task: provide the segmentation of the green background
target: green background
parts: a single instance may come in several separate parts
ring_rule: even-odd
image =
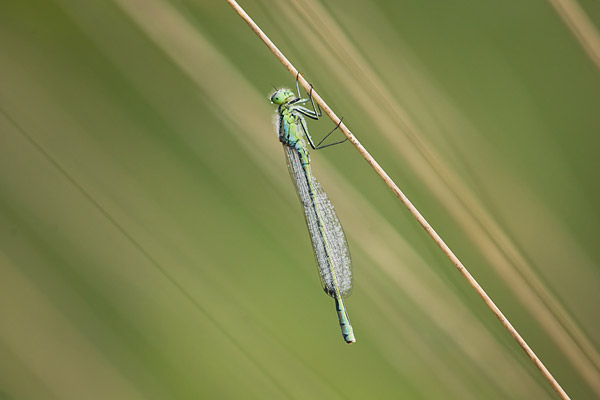
[[[114,0],[2,0],[0,10],[0,399],[390,399],[538,399],[558,397],[526,356],[428,236],[349,143],[312,153],[313,171],[335,205],[347,234],[354,261],[355,289],[346,303],[358,342],[350,347],[343,343],[332,300],[322,293],[303,218],[272,123],[274,109],[267,99],[273,86],[294,86],[294,80],[225,1]],[[599,223],[600,71],[553,5],[543,1],[301,1],[243,1],[246,10],[312,84],[448,243],[570,395],[575,399],[600,398],[599,302],[600,280],[597,227]],[[579,3],[592,28],[600,22],[599,3],[587,0]],[[325,117],[309,127],[316,138],[333,128]]]

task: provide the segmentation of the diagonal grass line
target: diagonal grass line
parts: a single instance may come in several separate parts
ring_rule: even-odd
[[[400,107],[393,101],[389,88],[376,77],[372,77],[354,44],[349,41],[322,7],[313,1],[306,1],[301,4],[293,3],[295,14],[302,14],[302,22],[311,24],[310,32],[320,32],[328,50],[314,48],[330,64],[343,63],[364,74],[357,81],[370,86],[381,96],[376,99],[371,97],[371,103],[389,107],[389,113],[397,118],[408,139],[441,178],[450,194],[460,202],[462,208],[469,211],[472,227],[477,231],[472,233],[473,238],[482,246],[494,246],[500,255],[495,263],[486,253],[486,258],[492,263],[505,280],[510,281],[513,289],[521,287],[516,293],[533,316],[547,331],[557,346],[573,364],[580,374],[596,392],[600,393],[600,383],[597,372],[600,358],[589,339],[563,307],[533,273],[532,266],[515,244],[501,229],[494,219],[473,196],[461,181],[443,160],[420,135],[417,129]],[[456,215],[456,211],[451,212],[460,224],[468,224],[467,218]],[[309,40],[312,46],[320,45],[317,37]],[[374,121],[385,120],[386,116],[378,116]],[[430,190],[435,191],[435,186],[430,182]],[[382,129],[381,132],[392,132],[392,129]],[[280,7],[279,11],[285,11],[285,7]],[[443,199],[449,199],[444,194]],[[442,197],[438,191],[438,198]],[[336,57],[327,58],[331,55]]]
[[[598,69],[600,69],[600,35],[597,29],[583,8],[578,4],[576,0],[548,0],[568,28],[579,43],[585,52]]]
[[[214,327],[236,347],[240,353],[244,355],[248,361],[252,364],[267,377],[270,382],[289,398],[294,398],[290,392],[283,386],[279,383],[277,379],[254,358],[251,353],[208,312],[202,306],[178,281],[169,274],[165,268],[161,266],[143,246],[119,224],[117,220],[110,215],[72,176],[47,152],[12,118],[0,107],[0,112],[32,146],[58,170],[112,225],[152,264],[168,281],[184,295],[203,316],[212,323]]]
[[[251,29],[265,44],[275,56],[294,77],[298,77],[298,80],[307,92],[311,90],[313,99],[339,128],[362,156],[406,207],[413,216],[426,231],[486,304],[513,338],[519,345],[561,398],[569,399],[568,395],[533,351],[530,347],[462,263],[417,209],[383,169],[333,111],[311,86],[306,80],[269,38],[238,4],[235,0],[226,0],[229,4],[244,21],[248,24]]]

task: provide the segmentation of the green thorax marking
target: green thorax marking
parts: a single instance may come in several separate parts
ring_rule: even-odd
[[[301,114],[294,110],[294,106],[289,104],[287,102],[279,106],[280,120],[281,125],[279,134],[279,138],[282,143],[288,146],[293,147],[299,152],[303,165],[308,165],[310,162],[309,154],[305,139],[305,135],[302,129],[302,125],[304,117]]]

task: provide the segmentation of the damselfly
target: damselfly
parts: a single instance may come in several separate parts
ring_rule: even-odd
[[[320,107],[315,107],[312,97],[312,86],[308,98],[301,98],[300,91],[296,79],[297,96],[292,90],[283,88],[275,91],[270,98],[271,103],[278,105],[277,113],[277,131],[279,139],[283,145],[289,171],[303,208],[324,291],[334,299],[341,329],[344,340],[349,344],[356,342],[343,300],[352,292],[353,278],[350,253],[343,230],[332,204],[318,182],[311,173],[310,158],[307,144],[315,150],[341,143],[346,140],[323,145],[323,141],[337,129],[337,127],[327,134],[323,140],[315,144],[308,131],[305,117],[316,120],[322,115]],[[302,105],[308,103],[312,106],[312,110]]]

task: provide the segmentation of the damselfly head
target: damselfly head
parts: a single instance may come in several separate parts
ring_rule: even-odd
[[[284,103],[290,100],[295,97],[295,94],[289,89],[282,88],[275,91],[272,95],[270,99],[272,104],[276,104],[279,105]]]

